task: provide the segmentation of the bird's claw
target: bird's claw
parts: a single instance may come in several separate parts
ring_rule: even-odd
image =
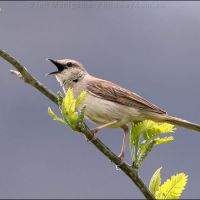
[[[96,133],[97,135],[98,129],[96,128],[92,129],[90,131],[92,135],[92,138],[90,139],[86,138],[87,142],[90,142],[96,138]]]
[[[118,157],[120,158],[123,163],[124,159],[125,156],[123,151],[122,153],[120,153]]]

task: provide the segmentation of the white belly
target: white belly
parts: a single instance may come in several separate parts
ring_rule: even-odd
[[[117,123],[109,126],[113,128],[120,127],[126,124],[131,121],[134,121],[134,117],[138,119],[138,117],[140,114],[137,109],[130,107],[125,106],[109,101],[101,99],[102,98],[95,97],[89,94],[87,94],[83,102],[80,106],[80,108],[84,105],[86,105],[86,109],[85,116],[93,122],[97,124],[105,124],[113,121],[115,120],[119,121]]]

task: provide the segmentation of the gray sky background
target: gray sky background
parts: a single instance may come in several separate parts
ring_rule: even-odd
[[[200,122],[200,78],[200,2],[158,2],[153,2],[72,2],[0,2],[0,47],[15,57],[24,64],[33,75],[55,92],[62,89],[53,77],[46,77],[44,74],[55,69],[45,58],[71,58],[79,60],[91,74],[110,80],[138,93],[169,112],[171,114],[196,122]],[[49,100],[34,89],[20,81],[9,73],[10,65],[0,58],[0,89],[1,93],[0,104],[0,198],[143,198],[142,194],[130,180],[113,166],[98,150],[84,140],[84,136],[74,133],[62,125],[52,120],[47,113],[47,107],[51,106],[54,110],[59,111]],[[162,174],[163,180],[178,172],[184,172],[189,175],[189,182],[182,198],[199,198],[200,162],[200,134],[182,129],[178,129],[174,135],[176,140],[170,144],[155,148],[142,166],[140,174],[144,181],[148,184],[151,176],[156,169],[163,165]],[[121,130],[104,129],[98,135],[114,152],[119,153],[122,137]],[[130,161],[129,150],[127,148],[127,160]]]

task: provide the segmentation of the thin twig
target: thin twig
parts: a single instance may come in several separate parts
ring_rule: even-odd
[[[137,186],[143,194],[147,199],[155,199],[155,198],[148,188],[140,178],[136,169],[133,168],[124,162],[121,162],[121,159],[116,155],[106,146],[97,138],[93,138],[93,135],[90,130],[84,122],[83,126],[79,127],[80,132],[84,134],[88,140],[89,140],[110,160],[128,176]],[[58,105],[57,99],[56,95],[55,95],[29,73],[25,67],[21,64],[14,58],[1,49],[0,52],[0,56],[14,67],[15,67],[17,71],[12,70],[11,72],[15,75],[16,75],[22,80],[26,83],[32,86],[38,90],[56,104]]]

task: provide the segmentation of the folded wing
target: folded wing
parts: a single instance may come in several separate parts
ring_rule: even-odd
[[[145,99],[135,93],[133,93],[113,83],[103,80],[99,79],[97,80],[93,80],[88,83],[87,88],[88,91],[91,95],[104,99],[123,105],[129,106],[130,107],[134,107],[143,110],[160,114],[166,114],[166,111],[163,110],[158,107]]]

